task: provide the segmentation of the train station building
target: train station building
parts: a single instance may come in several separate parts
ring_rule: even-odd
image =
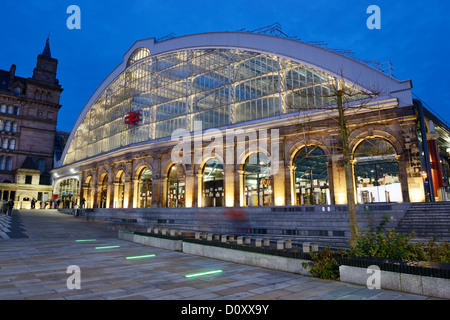
[[[93,93],[74,125],[61,156],[52,172],[53,193],[67,208],[82,204],[86,208],[244,207],[249,206],[288,206],[345,204],[347,200],[342,151],[342,136],[336,123],[338,102],[334,94],[338,88],[347,92],[344,107],[357,203],[387,203],[441,201],[448,199],[450,130],[446,122],[412,94],[412,80],[395,78],[388,65],[365,59],[358,59],[342,51],[329,49],[321,43],[308,43],[279,34],[240,31],[198,34],[160,39],[137,40],[124,55],[121,62]]]

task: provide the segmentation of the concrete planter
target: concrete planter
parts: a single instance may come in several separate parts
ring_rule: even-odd
[[[385,289],[423,295],[447,299],[450,299],[450,279],[446,279],[416,275],[386,271],[380,270],[380,288]],[[343,265],[339,267],[340,275],[340,281],[362,285],[366,286],[371,273],[368,273],[366,268],[361,268]]]

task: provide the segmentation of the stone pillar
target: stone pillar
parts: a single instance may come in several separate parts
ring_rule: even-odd
[[[332,162],[328,161],[326,163],[327,166],[328,182],[330,197],[330,204],[333,205],[335,204],[334,183],[333,185],[333,169]]]
[[[203,179],[203,174],[201,173],[197,173],[196,176],[196,182],[195,180],[196,188],[196,192],[195,192],[197,195],[197,206],[200,207],[204,207],[205,204],[203,202]]]
[[[91,184],[91,208],[97,208],[98,206],[98,198],[97,200],[98,192],[98,179],[99,181],[98,174],[98,168],[94,168],[93,170]]]
[[[194,174],[194,170],[191,168],[186,168],[185,173],[185,207],[193,207],[194,205],[194,197],[195,193],[194,191],[195,189],[196,191],[194,179],[195,180]]]
[[[346,204],[347,202],[346,186],[344,166],[343,165],[342,155],[332,155],[332,172],[333,188],[334,194],[335,204]]]

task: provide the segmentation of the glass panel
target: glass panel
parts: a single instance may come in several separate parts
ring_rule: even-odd
[[[322,149],[312,146],[308,146],[301,149],[297,154],[294,160],[295,192],[296,196],[295,203],[298,205],[307,205],[330,204],[330,197],[328,175],[327,157]]]
[[[246,161],[244,169],[244,193],[245,205],[250,206],[268,206],[272,205],[272,189],[271,185],[270,162],[267,156],[261,153],[256,153],[249,156]]]
[[[140,176],[139,183],[140,184],[139,189],[139,207],[142,208],[150,208],[152,205],[152,171],[149,169],[144,169],[141,174]]]
[[[224,205],[224,175],[223,164],[217,159],[212,159],[207,162],[203,171],[203,186],[202,190],[203,204],[204,207],[218,207]]]
[[[184,170],[182,165],[173,165],[170,170],[168,178],[167,199],[167,207],[185,207],[185,177]]]
[[[402,193],[399,172],[399,168],[395,150],[391,144],[385,140],[380,138],[368,139],[359,144],[355,151],[355,157],[356,161],[355,170],[355,177],[357,189],[357,198],[359,203],[390,202],[402,202]]]

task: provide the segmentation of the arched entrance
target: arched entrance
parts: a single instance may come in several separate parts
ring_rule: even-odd
[[[244,167],[244,201],[246,206],[268,206],[272,205],[272,189],[271,185],[270,162],[269,158],[265,154],[258,152],[250,155],[246,160]]]
[[[185,207],[185,175],[183,166],[180,164],[173,164],[169,170],[167,184],[167,207]]]
[[[122,208],[124,207],[124,203],[125,181],[125,174],[123,170],[122,170],[118,172],[116,177],[117,181],[115,187],[115,207],[118,208]]]
[[[363,141],[355,148],[354,157],[356,163],[354,168],[357,191],[357,195],[358,203],[391,202],[403,202],[399,171],[399,166],[395,149],[389,142],[381,138],[371,138]]]
[[[327,157],[325,153],[322,149],[315,146],[306,146],[298,151],[293,161],[295,185],[295,205],[319,205],[330,204],[330,194],[329,187]]]
[[[204,207],[219,207],[224,205],[224,176],[223,163],[215,158],[208,160],[204,167],[202,178],[203,182],[202,187],[202,194],[203,200],[202,202]]]
[[[139,175],[139,195],[138,204],[139,208],[150,208],[152,205],[152,171],[148,168],[146,167],[141,170],[141,172]]]

